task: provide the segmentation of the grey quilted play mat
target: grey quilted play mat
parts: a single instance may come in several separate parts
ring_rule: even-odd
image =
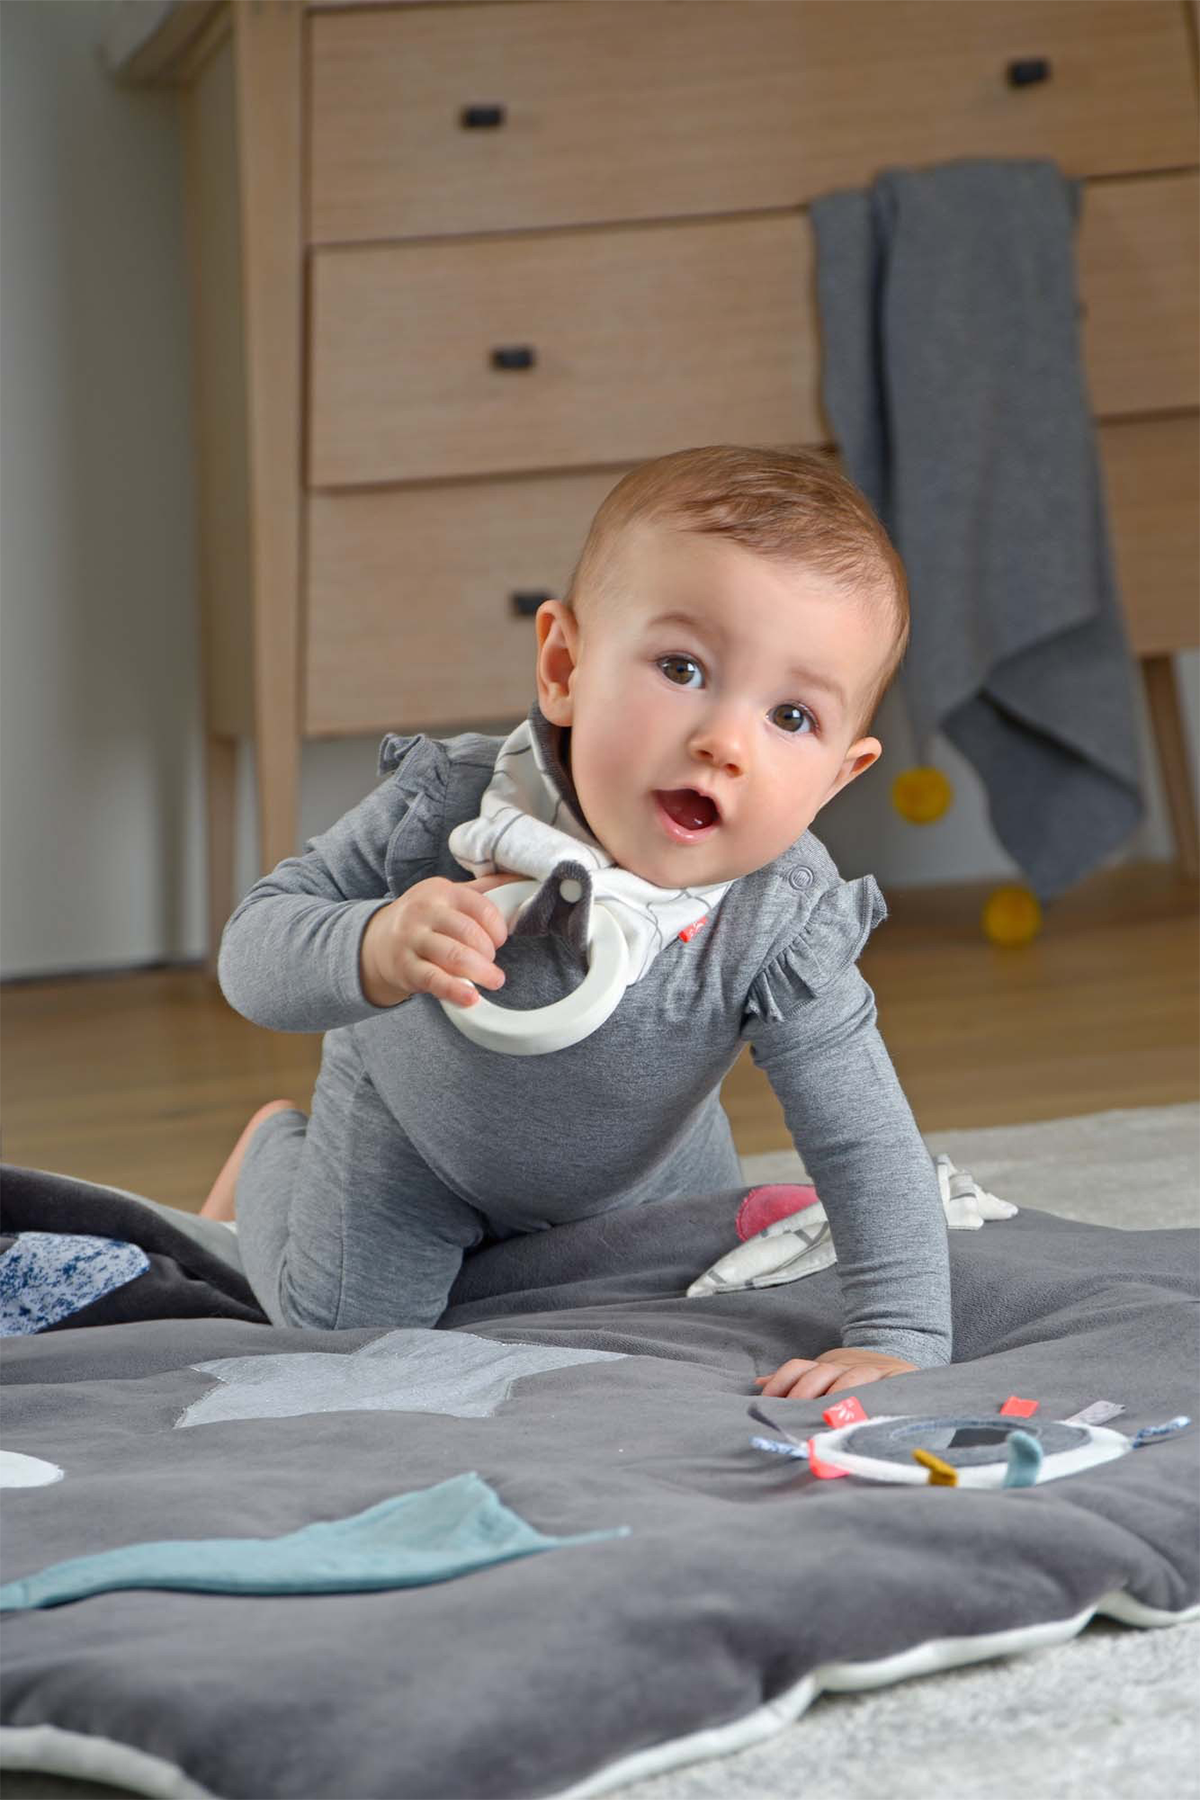
[[[469,1260],[437,1332],[304,1333],[267,1326],[233,1264],[139,1199],[44,1172],[5,1170],[5,1233],[96,1233],[140,1246],[145,1271],[91,1306],[4,1345],[4,1453],[50,1476],[3,1492],[3,1766],[60,1772],[161,1796],[461,1800],[594,1794],[783,1732],[821,1692],[861,1688],[1066,1641],[1097,1613],[1141,1628],[1200,1616],[1196,1425],[1154,1432],[1196,1412],[1197,1233],[1193,1229],[1125,1230],[1068,1220],[1012,1191],[1018,1215],[953,1233],[955,1364],[862,1387],[860,1433],[881,1418],[956,1420],[1042,1437],[1042,1478],[1015,1487],[816,1474],[802,1450],[814,1436],[833,1446],[824,1401],[763,1402],[768,1425],[750,1416],[755,1376],[836,1340],[836,1270],[776,1286],[686,1299],[686,1288],[731,1247],[743,1188],[601,1218],[490,1247]],[[936,1460],[965,1472],[987,1433],[942,1428]],[[1058,1473],[1051,1465],[1082,1436],[1120,1438],[1104,1459]],[[1100,1427],[1062,1426],[1101,1399],[1121,1408]],[[915,1466],[894,1427],[863,1441]],[[1002,1415],[1013,1395],[1037,1408]]]

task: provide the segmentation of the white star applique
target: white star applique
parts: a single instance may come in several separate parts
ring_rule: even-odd
[[[176,1426],[187,1427],[230,1420],[297,1416],[320,1412],[355,1410],[429,1412],[465,1418],[489,1417],[508,1397],[515,1380],[563,1367],[625,1359],[622,1353],[490,1340],[462,1332],[406,1327],[391,1332],[352,1353],[304,1352],[230,1358],[190,1366],[215,1378],[219,1385],[184,1411]]]

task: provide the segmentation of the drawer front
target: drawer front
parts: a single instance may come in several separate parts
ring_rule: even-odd
[[[1200,176],[1182,174],[1127,182],[1092,184],[1086,189],[1078,240],[1079,286],[1084,305],[1083,344],[1094,409],[1102,417],[1196,407],[1200,395]]]
[[[1126,421],[1105,425],[1098,434],[1118,579],[1133,649],[1137,655],[1148,656],[1200,645],[1200,614],[1196,605],[1200,583],[1200,514],[1196,498],[1200,488],[1200,419],[1194,415],[1168,419]]]
[[[380,729],[443,730],[523,718],[536,692],[534,617],[517,609],[513,595],[559,597],[565,593],[592,516],[623,470],[550,477],[311,496],[308,506],[307,680],[306,735],[334,735]]]
[[[579,0],[579,4],[397,7],[315,14],[310,20],[310,237],[316,244],[790,207],[837,186],[865,184],[883,166],[981,155],[1051,157],[1070,173],[1094,175],[1194,166],[1196,102],[1190,45],[1181,0],[988,0],[984,5],[915,0]],[[1048,62],[1047,79],[1011,86],[1010,63]],[[461,123],[466,108],[485,109],[475,127]]]
[[[309,479],[317,488],[631,462],[687,445],[716,441],[821,443],[830,437],[821,412],[813,240],[806,215],[325,251],[313,258]],[[1077,244],[1091,403],[1100,417],[1180,409],[1200,404],[1197,358],[1197,176],[1188,174],[1089,185]],[[535,359],[529,368],[494,369],[491,352],[527,349]]]
[[[627,462],[699,442],[820,439],[812,316],[812,254],[807,227],[797,216],[321,252],[313,259],[310,478],[317,487]],[[529,348],[536,360],[530,368],[496,369],[491,355]]]
[[[534,618],[518,610],[513,597],[563,597],[596,508],[624,471],[615,469],[564,475],[312,496],[308,508],[307,684],[305,735],[337,735],[388,729],[443,731],[510,723],[524,716],[536,691]],[[1200,526],[1195,499],[1200,482],[1200,419],[1194,416],[1108,423],[1098,433],[1120,587],[1133,648],[1141,656],[1200,642],[1195,595],[1200,567]]]

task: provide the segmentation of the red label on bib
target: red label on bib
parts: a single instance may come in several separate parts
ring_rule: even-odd
[[[706,916],[684,928],[678,935],[679,940],[686,943],[707,923],[707,914]]]

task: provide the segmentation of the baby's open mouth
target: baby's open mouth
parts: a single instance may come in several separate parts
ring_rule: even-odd
[[[676,790],[657,791],[656,797],[663,809],[676,824],[687,830],[701,830],[716,824],[719,820],[719,811],[713,799],[690,788]]]

